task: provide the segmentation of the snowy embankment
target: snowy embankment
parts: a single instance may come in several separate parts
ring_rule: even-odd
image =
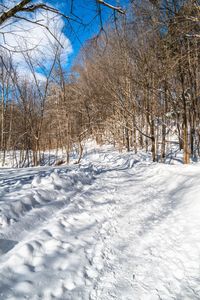
[[[188,166],[156,164],[151,163],[148,155],[119,154],[110,147],[90,149],[80,165],[23,169],[5,169],[0,172],[0,299],[18,299],[45,300],[49,299],[72,300],[117,299],[121,300],[192,299],[200,299],[200,192],[200,163]]]

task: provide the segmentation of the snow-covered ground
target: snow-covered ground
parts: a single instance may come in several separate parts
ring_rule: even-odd
[[[9,150],[4,153],[0,150],[0,168],[16,168],[29,167],[34,166],[33,159],[33,154],[31,150],[27,151],[29,152],[16,150],[16,151]],[[55,165],[62,161],[64,161],[63,162],[67,160],[67,156],[66,152],[61,150],[62,149],[56,150],[57,149],[54,150],[41,152],[40,155],[40,160],[38,161],[38,165],[43,166],[50,166]],[[74,145],[74,148],[72,152],[71,150],[70,157],[70,161],[74,161],[77,160],[78,156],[78,147]]]
[[[200,163],[187,166],[181,164],[171,165],[151,163],[150,156],[143,153],[137,155],[124,153],[120,154],[108,146],[93,149],[89,146],[81,165],[53,167],[42,167],[22,169],[0,169],[0,299],[18,299],[45,300],[49,299],[72,300],[108,300],[112,299],[125,300],[143,300],[200,299]]]

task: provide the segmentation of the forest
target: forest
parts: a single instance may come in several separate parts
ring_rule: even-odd
[[[200,153],[200,10],[199,0],[175,0],[167,1],[149,0],[141,1],[130,1],[125,12],[114,11],[112,20],[100,25],[99,32],[85,43],[70,69],[66,69],[63,59],[64,48],[62,44],[62,40],[55,36],[49,45],[51,49],[52,62],[48,70],[31,49],[20,51],[30,70],[30,76],[23,76],[20,71],[20,66],[13,58],[17,53],[16,49],[0,48],[0,135],[1,165],[4,166],[6,157],[9,153],[13,159],[13,165],[20,167],[42,165],[44,160],[44,153],[61,150],[64,158],[56,163],[70,162],[70,153],[75,147],[78,154],[78,163],[81,159],[83,150],[83,141],[89,138],[95,139],[99,144],[108,142],[114,145],[117,149],[137,152],[142,149],[151,152],[152,161],[163,162],[174,151],[182,151],[184,164],[198,160]],[[35,71],[38,67],[42,72],[42,78],[37,77]]]
[[[0,300],[200,300],[200,98],[200,0],[4,0],[0,0]]]

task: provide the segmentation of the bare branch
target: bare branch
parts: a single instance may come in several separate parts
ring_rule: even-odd
[[[124,11],[121,7],[117,6],[114,6],[102,0],[97,0],[98,3],[107,7],[114,10],[115,11],[116,11],[122,14],[125,14],[125,9]]]
[[[20,18],[19,14],[17,17],[17,13],[24,12],[34,12],[39,9],[49,11],[59,15],[65,18],[66,19],[80,23],[81,22],[76,19],[74,19],[62,13],[58,10],[53,7],[47,5],[42,3],[38,3],[29,5],[26,4],[29,4],[33,1],[31,0],[22,0],[22,1],[10,9],[6,11],[0,15],[0,25],[1,25],[9,19],[15,17]]]
[[[7,20],[15,16],[17,12],[22,11],[25,6],[33,0],[22,0],[22,1],[10,9],[4,12],[0,17],[0,25],[1,25]]]

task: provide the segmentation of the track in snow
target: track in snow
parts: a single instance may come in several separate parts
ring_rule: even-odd
[[[165,300],[174,299],[200,299],[200,264],[199,260],[200,254],[200,221],[199,217],[200,209],[200,195],[199,197],[200,183],[199,168],[192,167],[176,166],[152,165],[148,167],[139,168],[138,172],[129,171],[118,175],[122,178],[117,192],[118,198],[117,204],[118,210],[117,218],[116,232],[109,241],[104,250],[107,254],[104,273],[93,294],[93,299],[105,300],[110,299],[122,299],[126,300],[137,299]]]
[[[200,251],[200,225],[199,216],[200,208],[198,194],[200,181],[199,166],[170,166],[151,164],[147,162],[141,162],[141,156],[133,159],[131,155],[101,150],[94,155],[87,155],[93,161],[92,165],[86,159],[82,165],[65,168],[43,168],[13,171],[5,170],[0,172],[1,213],[0,242],[0,299],[24,299],[97,300],[117,299],[121,300],[190,299],[200,299],[199,279],[200,269],[199,263]]]

